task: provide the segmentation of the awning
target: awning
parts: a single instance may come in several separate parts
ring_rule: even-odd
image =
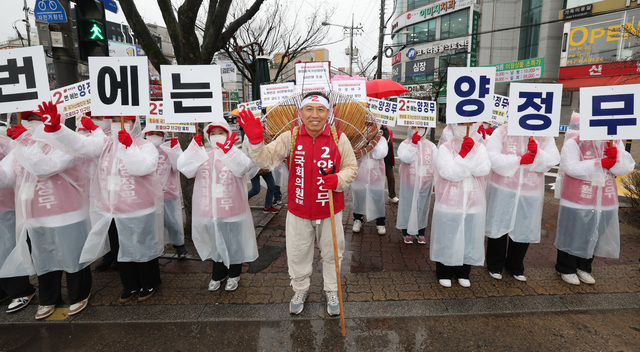
[[[559,81],[555,83],[563,84],[563,90],[568,91],[576,91],[583,87],[606,86],[634,84],[640,84],[640,75],[619,75],[615,76],[607,76],[597,77],[579,78],[559,80]]]

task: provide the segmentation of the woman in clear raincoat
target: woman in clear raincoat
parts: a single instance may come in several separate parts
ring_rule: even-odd
[[[590,284],[596,283],[591,274],[593,257],[597,256],[609,258],[618,258],[620,247],[620,235],[618,215],[618,194],[615,176],[623,175],[633,170],[635,166],[634,158],[626,151],[622,140],[614,140],[611,146],[610,141],[588,140],[581,140],[579,130],[579,114],[573,113],[561,153],[559,179],[556,183],[560,196],[560,204],[555,244],[557,248],[556,270],[560,273],[563,280],[571,284],[579,285],[581,281]]]
[[[523,261],[530,243],[540,243],[542,214],[544,201],[544,173],[560,162],[560,156],[554,138],[548,137],[507,136],[508,125],[504,124],[496,129],[488,140],[486,147],[491,163],[492,172],[488,178],[488,201],[485,233],[488,238],[486,255],[487,267],[491,276],[496,279],[502,279],[501,273],[504,267],[519,281],[525,281]]]
[[[177,167],[177,160],[183,152],[176,137],[164,142],[168,133],[159,131],[144,130],[145,139],[149,141],[158,148],[158,162],[156,173],[160,179],[163,186],[164,200],[164,229],[165,243],[171,243],[176,250],[177,255],[180,259],[185,258],[188,254],[184,246],[183,199],[179,173]]]
[[[388,145],[382,136],[371,152],[358,161],[358,172],[356,177],[351,186],[353,193],[353,200],[354,222],[352,232],[360,232],[363,224],[363,218],[365,215],[368,221],[375,219],[378,234],[382,235],[386,234],[385,220],[385,212],[386,208],[385,199],[385,187],[386,175],[384,159],[388,152]]]
[[[425,232],[428,222],[428,217],[434,177],[434,160],[437,153],[437,147],[426,136],[430,128],[420,128],[416,129],[410,127],[407,136],[413,132],[411,139],[407,139],[398,146],[398,156],[401,162],[399,171],[400,181],[400,199],[398,208],[396,228],[401,229],[404,243],[412,244],[415,236],[419,244],[426,244]]]
[[[233,146],[235,133],[229,136],[231,130],[227,122],[220,117],[203,129],[210,148],[205,149],[202,144],[201,136],[197,135],[178,160],[178,169],[188,178],[195,178],[192,211],[192,236],[196,249],[202,260],[213,259],[212,278],[208,286],[209,292],[218,290],[223,279],[229,276],[224,290],[231,291],[237,289],[243,263],[254,261],[258,256],[256,237],[252,215],[249,207],[247,189],[248,173],[254,165],[250,158]]]
[[[484,265],[484,237],[486,206],[484,176],[489,174],[491,165],[484,144],[475,142],[472,137],[464,137],[468,127],[464,124],[452,125],[453,137],[439,147],[435,159],[436,170],[435,201],[431,228],[430,259],[436,262],[436,273],[440,284],[450,288],[452,278],[457,276],[459,284],[465,287],[470,286],[469,275],[471,265]]]
[[[152,297],[161,282],[158,260],[164,249],[163,232],[163,195],[161,182],[155,172],[158,164],[158,150],[154,145],[142,138],[139,120],[134,116],[112,117],[111,134],[109,138],[88,118],[81,119],[83,126],[92,131],[88,137],[77,134],[62,125],[59,131],[52,133],[42,133],[38,138],[70,154],[83,157],[98,159],[97,171],[91,181],[91,216],[92,228],[82,252],[81,263],[91,263],[109,251],[108,230],[113,220],[117,228],[119,247],[117,257],[120,276],[123,286],[123,292],[119,299],[122,303],[130,301],[136,293],[140,302]],[[124,119],[125,130],[121,130],[121,119]]]
[[[0,188],[0,269],[16,245],[15,193],[13,187]],[[30,283],[28,275],[17,275],[19,276],[0,277],[0,298],[11,298],[12,300],[7,309],[8,313],[13,312],[25,307],[29,302],[35,292],[35,288]],[[11,151],[10,143],[11,139],[0,134],[0,161],[6,157]]]
[[[56,148],[36,140],[33,136],[39,132],[45,133],[43,124],[41,119],[33,119],[30,116],[26,132],[17,125],[14,129],[11,153],[0,162],[0,187],[14,186],[16,197],[16,245],[0,270],[0,276],[4,277],[30,275],[34,273],[38,275],[40,305],[36,314],[36,319],[44,319],[53,313],[56,305],[62,303],[61,287],[62,273],[66,272],[68,293],[71,304],[69,314],[73,315],[84,309],[88,303],[92,282],[91,270],[88,263],[81,260],[81,253],[90,229],[89,212],[89,204],[85,191],[81,188],[85,183],[86,175],[83,163],[74,157]],[[58,110],[52,111],[45,108],[38,112],[39,116],[56,115]]]

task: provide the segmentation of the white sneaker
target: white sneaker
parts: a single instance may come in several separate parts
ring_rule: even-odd
[[[470,279],[460,278],[458,280],[459,285],[463,287],[470,287],[471,285]]]
[[[450,279],[439,279],[439,284],[443,286],[448,288],[452,286],[452,283]]]
[[[10,313],[15,312],[22,309],[26,307],[32,299],[34,297],[35,293],[34,294],[27,296],[16,298],[11,301],[6,310],[6,313]]]
[[[489,275],[493,278],[497,280],[501,280],[502,279],[502,275],[501,273],[497,273],[496,271],[496,273],[489,271]]]
[[[514,273],[513,277],[518,281],[525,282],[527,280],[525,276],[523,275],[515,275]]]
[[[327,313],[331,316],[336,316],[340,314],[340,310],[338,292],[336,291],[326,291],[327,309]]]
[[[595,280],[590,273],[577,269],[577,273],[576,273],[579,280],[587,284],[595,284]]]
[[[232,278],[229,278],[225,286],[225,290],[228,291],[235,291],[238,287],[238,283],[240,279],[240,277],[236,277]]]
[[[353,226],[352,228],[352,232],[356,233],[361,231],[362,225],[362,221],[360,220],[354,220]]]
[[[392,197],[394,198],[389,198],[389,201],[394,204],[397,204],[399,202],[399,198],[397,197]]]
[[[308,295],[308,291],[303,291],[305,292],[296,292],[290,302],[290,313],[293,314],[299,314],[303,311],[304,307],[304,303]]]
[[[208,290],[214,292],[212,291],[216,291],[220,288],[221,284],[221,281],[216,281],[212,279],[209,283],[208,286]]]
[[[580,285],[580,281],[577,275],[575,274],[560,274],[563,281],[573,285]]]
[[[386,233],[386,227],[383,225],[378,225],[377,227],[377,231],[379,235],[385,235]]]

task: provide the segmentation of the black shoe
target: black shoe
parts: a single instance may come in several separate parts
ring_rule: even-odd
[[[100,271],[105,271],[111,268],[112,266],[115,262],[110,255],[105,255],[100,262],[95,268],[95,270]]]
[[[138,300],[140,302],[142,302],[148,299],[156,292],[156,288],[152,288],[146,289],[142,288],[144,289],[140,289]]]
[[[121,303],[125,303],[131,300],[133,297],[138,291],[139,290],[125,290],[121,295],[119,301]]]
[[[177,257],[180,259],[185,259],[188,253],[183,244],[179,246],[174,246],[174,248],[176,249]]]

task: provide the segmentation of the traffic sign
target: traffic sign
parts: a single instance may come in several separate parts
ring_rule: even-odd
[[[34,13],[37,20],[45,21],[50,23],[57,22],[67,22],[67,17],[65,12],[61,4],[56,0],[37,0],[34,9]]]
[[[118,9],[116,2],[113,0],[98,0],[103,2],[105,10],[109,11],[113,13],[117,13]]]

